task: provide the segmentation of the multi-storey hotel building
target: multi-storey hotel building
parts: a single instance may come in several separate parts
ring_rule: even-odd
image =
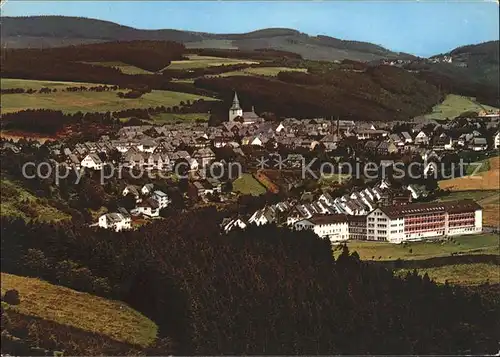
[[[386,241],[394,243],[400,243],[404,241],[417,240],[434,237],[445,236],[471,234],[476,234],[482,231],[482,207],[472,200],[462,200],[456,201],[434,203],[412,204],[396,206],[379,207],[367,215],[367,239]]]

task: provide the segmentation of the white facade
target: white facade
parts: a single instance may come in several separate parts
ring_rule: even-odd
[[[325,216],[323,217],[314,217],[310,219],[305,219],[294,223],[294,228],[297,230],[312,230],[315,234],[321,238],[327,238],[333,243],[347,240],[349,238],[348,221],[339,221],[335,218],[330,221],[328,220],[333,216]]]
[[[426,146],[429,142],[429,138],[425,132],[421,131],[420,131],[415,138],[415,143],[418,144],[426,144]]]
[[[112,229],[117,232],[123,230],[131,229],[131,220],[130,216],[126,216],[122,214],[118,213],[109,213],[99,217],[98,226],[107,229]]]
[[[95,170],[101,170],[103,165],[103,164],[100,158],[95,154],[88,154],[81,162],[81,166],[87,168]]]
[[[224,228],[224,231],[227,233],[233,229],[235,228],[244,229],[248,226],[247,225],[244,221],[239,218],[231,220]]]
[[[157,190],[153,192],[152,197],[154,199],[158,202],[159,208],[160,209],[167,207],[170,203],[171,202],[169,198],[166,193],[165,193],[161,191]]]
[[[236,91],[235,93],[232,105],[230,109],[229,110],[229,122],[235,121],[234,120],[235,118],[243,116],[243,110],[240,106],[239,102]]]
[[[141,214],[150,217],[159,217],[159,207],[156,207],[154,208],[150,206],[145,206],[147,205],[143,206],[140,206],[135,208],[132,212],[137,215]]]
[[[494,149],[499,149],[500,147],[500,132],[498,132],[494,137]]]
[[[410,205],[400,208],[406,212],[396,215],[390,216],[384,212],[385,208],[382,209],[378,208],[367,215],[367,240],[387,241],[393,243],[401,243],[404,241],[413,241],[436,237],[440,237],[471,234],[479,234],[482,230],[482,208],[458,210],[457,212],[454,208],[439,207],[437,205],[426,209],[419,209],[417,205]],[[459,201],[456,205],[462,204]]]

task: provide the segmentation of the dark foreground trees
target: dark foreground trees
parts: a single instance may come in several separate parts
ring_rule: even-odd
[[[216,210],[207,209],[171,217],[142,227],[138,231],[117,233],[75,225],[53,226],[2,218],[2,270],[18,274],[37,274],[52,282],[69,285],[83,281],[71,275],[85,273],[87,284],[71,287],[123,300],[153,319],[160,327],[160,335],[174,339],[178,354],[421,354],[491,353],[497,350],[498,305],[450,286],[439,286],[412,273],[400,280],[386,269],[360,262],[356,254],[345,252],[334,262],[329,241],[320,240],[312,234],[268,227],[252,228],[225,236],[220,234],[218,224],[221,218]],[[29,266],[25,266],[25,256],[30,256]],[[70,266],[63,275],[58,269]]]

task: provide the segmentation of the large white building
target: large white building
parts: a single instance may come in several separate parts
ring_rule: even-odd
[[[455,201],[432,203],[414,204],[380,207],[376,209],[367,215],[367,239],[372,240],[387,241],[393,243],[401,243],[405,241],[420,240],[428,238],[470,234],[476,234],[482,232],[482,208],[474,200]]]
[[[294,228],[297,230],[311,230],[321,238],[328,238],[332,243],[347,240],[349,237],[348,221],[345,215],[336,214],[332,215],[320,215],[298,221],[294,223]]]
[[[107,229],[112,229],[116,231],[116,232],[128,229],[131,229],[131,219],[130,215],[122,213],[108,213],[100,216],[98,222],[98,226]]]

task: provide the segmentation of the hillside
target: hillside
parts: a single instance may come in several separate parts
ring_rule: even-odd
[[[326,36],[311,36],[292,29],[278,28],[263,29],[241,34],[214,34],[167,29],[155,30],[141,30],[106,21],[85,18],[54,16],[36,16],[32,17],[2,17],[2,47],[13,48],[38,48],[57,47],[80,44],[89,44],[110,41],[150,40],[159,41],[174,41],[183,43],[190,48],[228,48],[250,50],[261,48],[268,48],[288,51],[300,54],[305,58],[316,60],[338,60],[347,59],[363,61],[370,61],[385,58],[397,58],[399,54],[370,43],[354,41],[346,41]]]
[[[443,90],[453,93],[475,97],[479,102],[498,107],[500,104],[499,99],[499,87],[498,82],[499,74],[499,41],[489,41],[489,42],[459,47],[447,53],[437,55],[430,58],[431,61],[414,61],[405,68],[418,71],[421,76],[432,83],[439,84]]]
[[[1,287],[2,297],[8,289],[15,289],[19,292],[20,304],[16,305],[2,305],[8,313],[21,314],[27,319],[33,318],[57,324],[60,329],[71,328],[99,335],[121,343],[129,344],[129,348],[134,347],[138,348],[152,345],[156,339],[157,327],[152,321],[123,303],[80,292],[33,278],[22,277],[1,272]],[[67,341],[57,341],[68,345]],[[85,347],[91,349],[90,345]]]

